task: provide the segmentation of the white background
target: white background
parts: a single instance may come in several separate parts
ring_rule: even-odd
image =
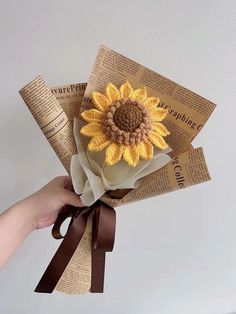
[[[83,82],[87,79],[99,46],[103,44],[160,73],[218,104],[217,108],[204,129],[194,142],[194,146],[203,146],[212,178],[210,182],[178,192],[147,200],[117,209],[117,229],[115,249],[112,254],[107,254],[105,293],[101,295],[70,296],[59,293],[51,295],[40,295],[32,292],[59,243],[50,237],[50,228],[34,232],[27,239],[11,261],[0,274],[0,314],[78,313],[115,314],[121,313],[150,314],[222,314],[236,311],[236,240],[235,137],[236,92],[235,83],[235,69],[236,1],[202,0],[170,1],[164,0],[128,1],[54,1],[50,0],[40,1],[6,1],[0,0],[0,172],[1,176],[0,191],[0,206],[2,211],[15,202],[36,190],[55,176],[66,173],[18,94],[18,90],[40,73],[50,86],[69,83]]]

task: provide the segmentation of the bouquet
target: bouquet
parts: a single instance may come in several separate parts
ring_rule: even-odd
[[[214,109],[215,104],[155,72],[104,46],[101,46],[87,83],[79,83],[49,88],[43,79],[39,76],[20,90],[20,94],[44,134],[72,179],[74,190],[79,195],[85,207],[81,208],[67,206],[60,212],[52,230],[53,237],[57,239],[64,238],[34,291],[49,293],[55,290],[71,294],[100,293],[104,290],[105,253],[113,249],[115,234],[115,208],[121,205],[181,189],[210,180],[202,148],[193,148],[191,143],[204,126]],[[71,216],[71,221],[64,237],[61,235],[60,228],[64,220]]]

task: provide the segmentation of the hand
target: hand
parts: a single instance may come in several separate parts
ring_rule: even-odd
[[[0,246],[1,250],[0,259],[0,269],[4,266],[19,246],[29,233],[38,228],[42,228],[47,227],[54,223],[61,208],[67,204],[79,207],[83,206],[81,202],[80,197],[73,192],[71,179],[67,176],[61,176],[54,179],[37,192],[15,204],[0,214]]]
[[[82,203],[79,196],[73,192],[73,188],[71,180],[69,176],[60,176],[55,178],[46,185],[44,187],[21,202],[25,202],[22,205],[28,212],[31,217],[32,223],[32,228],[37,229],[47,227],[53,224],[55,221],[61,208],[67,204],[72,205],[76,207],[83,207]]]

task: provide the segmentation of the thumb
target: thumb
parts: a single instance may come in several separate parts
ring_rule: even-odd
[[[77,207],[82,207],[84,206],[81,201],[80,196],[73,192],[65,189],[63,191],[63,201],[66,205],[67,204]]]

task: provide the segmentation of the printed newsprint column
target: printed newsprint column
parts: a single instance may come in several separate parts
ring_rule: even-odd
[[[167,139],[168,143],[173,150],[175,156],[189,149],[190,144],[202,128],[215,108],[215,104],[206,99],[183,87],[163,76],[137,63],[114,51],[104,46],[101,46],[91,73],[85,93],[82,106],[81,111],[92,107],[91,97],[92,91],[104,92],[107,83],[111,82],[119,86],[126,80],[130,81],[134,88],[146,87],[149,96],[155,96],[160,98],[160,103],[159,107],[168,108],[169,112],[165,120],[165,124],[171,133]]]
[[[123,203],[127,203],[131,201],[136,201],[144,198],[148,198],[181,189],[204,182],[210,180],[210,177],[205,160],[202,148],[192,149],[174,158],[172,161],[162,168],[146,177],[142,181],[137,193],[134,189],[123,198]]]
[[[68,173],[69,173],[71,157],[72,155],[76,154],[76,148],[74,140],[71,122],[69,121],[67,116],[62,107],[58,102],[56,98],[47,86],[42,78],[39,75],[37,78],[28,84],[23,88],[19,92],[24,101],[28,107],[39,126],[54,150]]]
[[[74,117],[79,117],[80,109],[82,102],[87,83],[79,83],[77,84],[73,84],[62,86],[51,87],[51,90],[53,94],[57,99],[67,116],[69,120],[73,124]]]
[[[58,283],[55,289],[62,292],[70,294],[83,294],[90,291],[91,283],[91,252],[92,230],[92,220],[90,215],[85,231],[85,232],[77,248],[69,262]]]
[[[208,171],[203,152],[203,150],[200,146],[200,148],[192,149],[172,159],[167,165],[147,176],[141,179],[140,185],[137,189],[133,189],[120,200],[110,199],[107,195],[103,196],[103,200],[107,203],[112,206],[119,206],[128,203],[156,196],[178,190],[210,180],[210,176]]]

